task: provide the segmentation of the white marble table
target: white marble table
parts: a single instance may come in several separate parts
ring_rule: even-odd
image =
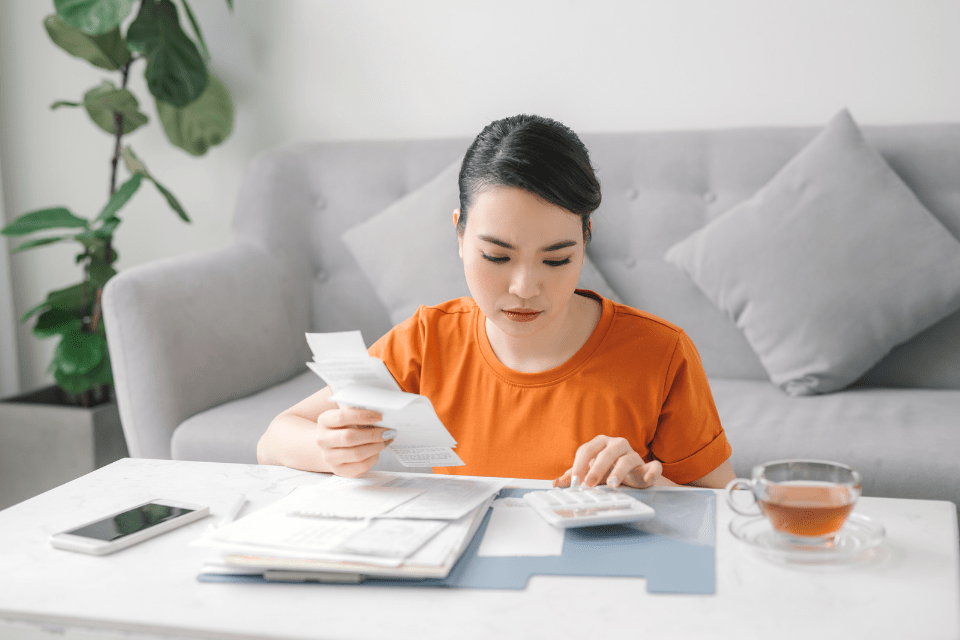
[[[634,638],[923,638],[927,640],[960,638],[960,554],[955,506],[949,502],[862,498],[855,510],[882,522],[888,532],[885,543],[870,558],[839,568],[782,565],[758,557],[729,534],[728,525],[733,515],[722,498],[717,500],[717,590],[713,596],[648,594],[643,579],[533,577],[525,591],[290,585],[206,584],[195,579],[208,552],[188,545],[209,522],[205,519],[108,557],[95,557],[52,549],[46,537],[90,516],[157,496],[211,505],[212,519],[223,513],[241,492],[251,498],[241,515],[270,503],[300,484],[315,482],[317,476],[284,468],[215,463],[125,459],[0,512],[0,638],[54,637],[83,640],[124,637],[291,638],[499,638],[575,637]]]

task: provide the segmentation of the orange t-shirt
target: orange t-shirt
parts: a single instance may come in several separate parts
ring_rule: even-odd
[[[461,298],[430,307],[420,306],[415,314],[391,330],[369,349],[369,354],[381,358],[404,391],[429,397],[440,419],[458,443],[456,451],[466,466],[434,469],[438,473],[545,479],[555,479],[572,466],[577,448],[600,434],[626,438],[646,462],[656,458],[662,463],[664,476],[682,485],[703,477],[731,455],[698,354],[689,337],[679,328],[648,313],[605,299],[590,291],[578,290],[578,294],[595,298],[603,305],[600,319],[591,337],[571,359],[555,369],[534,373],[517,372],[503,365],[494,354],[486,335],[484,314],[471,298]]]

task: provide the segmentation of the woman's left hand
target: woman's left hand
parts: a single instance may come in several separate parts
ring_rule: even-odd
[[[646,464],[639,454],[634,451],[626,439],[599,435],[579,447],[572,467],[552,483],[556,487],[580,486],[591,488],[603,483],[615,488],[621,485],[642,489],[658,484],[672,484],[662,476],[662,464],[655,460]]]

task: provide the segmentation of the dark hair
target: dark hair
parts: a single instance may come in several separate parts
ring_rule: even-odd
[[[585,243],[590,239],[589,218],[601,202],[600,184],[596,177],[586,148],[574,131],[557,121],[539,116],[522,114],[494,121],[483,129],[468,149],[464,157],[459,175],[460,207],[458,234],[464,234],[468,211],[476,194],[487,186],[504,186],[521,188],[581,217]]]

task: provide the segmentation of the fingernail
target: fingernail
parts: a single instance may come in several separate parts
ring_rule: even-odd
[[[388,440],[396,437],[397,433],[396,429],[388,429],[382,433],[383,440]]]
[[[617,487],[619,483],[619,479],[614,475],[610,475],[607,480],[607,485],[611,487],[615,488]]]
[[[378,412],[367,410],[362,414],[362,418],[364,419],[377,420],[381,418],[381,416]]]
[[[571,479],[570,488],[574,488],[574,489],[579,487],[580,480],[578,476],[574,475]]]

